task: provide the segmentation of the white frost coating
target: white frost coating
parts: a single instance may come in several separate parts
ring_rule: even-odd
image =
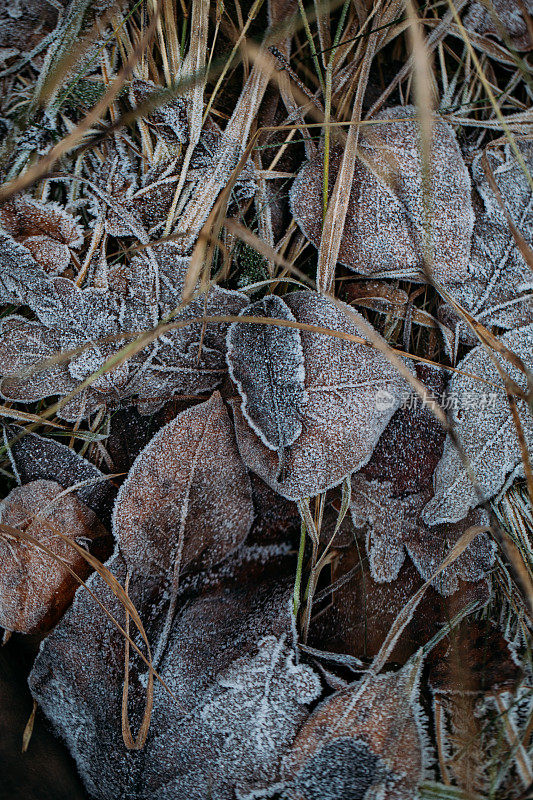
[[[407,276],[416,280],[424,280],[422,250],[426,212],[422,181],[419,128],[413,105],[388,109],[373,117],[374,124],[361,131],[361,158],[356,164],[344,231],[339,253],[339,262],[364,275],[391,277]],[[435,278],[441,280],[466,276],[474,216],[472,207],[470,178],[453,130],[442,118],[434,117],[431,149],[431,245],[433,249]],[[296,220],[309,240],[319,248],[322,230],[323,154],[319,154],[314,160],[306,163],[295,180],[291,192],[291,207]],[[342,154],[339,148],[333,148],[330,158],[330,192],[332,191]]]
[[[391,491],[391,482],[375,480],[369,482],[361,475],[352,477],[352,498],[350,510],[355,529],[366,527],[366,546],[371,574],[376,582],[390,582],[396,579],[405,559],[406,550],[424,582],[429,579],[467,528],[474,525],[486,525],[488,520],[484,512],[476,510],[459,524],[444,524],[428,529],[420,517],[420,512],[428,497],[428,492],[424,492],[395,496]],[[459,580],[475,582],[485,577],[494,562],[496,546],[487,534],[479,534],[464,552],[431,583],[442,596],[450,596],[459,589]]]
[[[449,385],[449,394],[457,400],[458,408],[451,408],[451,420],[473,469],[483,497],[488,500],[499,492],[510,473],[521,474],[521,450],[502,381],[484,347],[480,345],[467,354],[458,367],[461,372],[455,373]],[[445,443],[444,452],[435,472],[435,495],[425,508],[422,515],[425,522],[432,525],[442,522],[455,522],[464,518],[470,509],[478,505],[479,499],[463,465],[462,461],[449,436]],[[509,349],[518,355],[529,369],[533,369],[533,323],[522,328],[504,334],[500,340]],[[516,400],[527,447],[533,449],[533,419],[522,400]],[[520,371],[498,355],[494,355],[513,380],[522,387],[526,387],[525,377]],[[482,379],[470,378],[469,374]]]
[[[244,541],[252,524],[253,510],[250,480],[238,453],[230,420],[220,395],[217,391],[208,401],[185,410],[160,430],[137,457],[117,496],[113,517],[113,531],[122,554],[131,568],[142,574],[171,575],[175,569],[176,574],[190,566],[212,566],[221,560]]]
[[[267,779],[277,781],[279,761],[308,713],[307,705],[320,691],[319,679],[308,666],[296,665],[290,642],[290,622],[287,611],[292,584],[278,578],[274,581],[242,581],[225,591],[204,592],[200,598],[184,604],[177,613],[159,672],[175,700],[156,682],[150,730],[143,751],[126,752],[121,737],[120,711],[124,664],[124,638],[86,590],[78,591],[73,606],[43,644],[30,678],[30,689],[48,718],[70,749],[89,795],[100,800],[118,796],[149,800],[203,800],[210,795],[218,800],[234,800],[237,786],[253,791]],[[156,640],[168,598],[156,581],[132,575],[129,594],[142,619],[150,642]],[[132,652],[130,716],[134,730],[138,728],[145,697],[145,667]],[[96,573],[88,581],[88,586],[122,624],[125,611]],[[127,570],[119,555],[106,564],[121,585]],[[134,639],[143,646],[132,625]]]
[[[241,407],[242,413],[254,431],[268,448],[277,451],[293,444],[302,431],[301,411],[308,399],[304,384],[305,372],[300,332],[294,328],[271,325],[254,325],[250,323],[233,323],[228,330],[227,341],[227,359],[231,378],[236,383],[243,400]],[[275,295],[270,295],[246,308],[240,313],[249,316],[265,316],[295,322],[294,316],[284,301]]]
[[[341,483],[343,479],[367,462],[379,437],[399,404],[408,385],[385,357],[374,348],[324,333],[302,331],[301,336],[305,370],[305,383],[308,399],[301,411],[302,432],[297,440],[285,450],[282,473],[278,476],[278,456],[265,446],[248,425],[238,406],[234,406],[235,424],[239,449],[246,464],[277,492],[291,500],[315,495]],[[350,318],[344,311],[344,306],[333,304],[319,294],[305,291],[286,295],[285,300],[297,321],[337,332],[364,337],[364,332],[351,320],[358,315],[350,310]],[[382,401],[384,391],[387,403],[377,402],[379,393]]]
[[[418,784],[426,778],[430,760],[428,756],[424,717],[416,698],[418,691],[418,676],[413,676],[413,665],[409,662],[400,672],[371,677],[346,687],[322,702],[301,729],[291,749],[284,760],[282,776],[285,780],[284,797],[294,800],[357,800],[368,797],[378,797],[382,800],[413,800],[417,795]]]
[[[501,29],[495,20],[494,15],[498,18],[499,23],[510,38],[513,47],[519,50],[527,50],[531,48],[532,44],[526,20],[524,18],[524,9],[528,14],[533,14],[533,0],[491,0],[490,6],[485,4],[480,0],[474,0],[463,20],[464,25],[467,30],[477,34],[494,36],[500,44],[502,40]]]
[[[528,245],[533,245],[533,196],[526,175],[510,148],[508,144],[500,150],[491,149],[478,154],[473,163],[472,171],[475,182],[484,204],[484,210],[477,213],[473,235],[470,259],[470,273],[466,279],[456,283],[444,283],[449,294],[485,326],[497,325],[507,329],[515,328],[533,321],[533,288],[531,282],[531,269],[521,253],[510,228],[504,212],[483,168],[485,163],[488,170],[493,176],[504,206]],[[524,141],[518,145],[529,172],[533,171],[533,145]]]

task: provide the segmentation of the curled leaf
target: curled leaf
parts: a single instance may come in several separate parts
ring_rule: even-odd
[[[285,301],[297,322],[323,329],[323,332],[300,330],[305,371],[306,403],[300,406],[302,430],[300,436],[284,453],[283,470],[279,475],[278,456],[265,446],[246,421],[239,407],[234,405],[235,424],[239,449],[246,464],[277,492],[290,499],[297,499],[317,494],[339,484],[345,477],[365,464],[388,421],[400,403],[406,384],[384,356],[372,347],[344,339],[334,334],[343,333],[349,336],[364,336],[363,331],[357,328],[357,312],[345,312],[340,304],[335,305],[321,295],[305,291],[286,295]]]
[[[303,429],[300,417],[302,407],[308,401],[304,383],[305,372],[300,333],[297,329],[273,325],[254,325],[246,323],[233,323],[228,332],[228,347],[227,356],[231,377],[237,385],[243,400],[241,407],[243,415],[264,444],[270,449],[280,451],[294,443]],[[285,302],[274,294],[245,308],[246,316],[266,316],[295,322],[294,316]]]

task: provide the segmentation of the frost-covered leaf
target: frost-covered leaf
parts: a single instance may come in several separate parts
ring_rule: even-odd
[[[507,144],[502,150],[489,149],[484,153],[479,153],[473,164],[472,171],[484,207],[477,210],[473,236],[468,277],[459,282],[445,284],[447,292],[486,327],[495,325],[507,329],[516,328],[533,321],[533,279],[531,269],[519,249],[500,204],[483,168],[484,157],[501,196],[502,202],[528,245],[533,247],[533,196],[526,175]],[[529,171],[533,171],[533,147],[528,143],[521,143],[519,147]],[[451,310],[447,312],[460,327],[460,333],[464,339],[468,336],[470,330]]]
[[[489,6],[478,0],[474,0],[464,18],[463,23],[467,31],[485,36],[487,35],[495,38],[498,42],[502,42],[502,27],[510,39],[512,46],[518,50],[523,51],[530,50],[533,46],[530,30],[524,14],[533,14],[533,0],[492,0]]]
[[[300,331],[294,328],[271,325],[253,325],[246,323],[233,323],[229,329],[227,358],[232,379],[236,383],[243,400],[241,407],[243,415],[264,444],[272,450],[282,451],[297,440],[302,430],[301,411],[308,399],[304,384],[305,373]],[[294,316],[285,302],[275,295],[270,295],[246,308],[244,312],[247,316],[270,317],[295,322]]]
[[[412,663],[408,663],[399,672],[368,677],[334,694],[319,705],[301,729],[290,751],[284,760],[282,773],[285,781],[284,797],[294,800],[346,800],[350,798],[378,797],[383,800],[413,800],[417,795],[417,787],[426,775],[427,760],[423,713],[416,699],[418,683]]]
[[[355,271],[368,276],[401,277],[424,281],[422,253],[425,215],[420,152],[419,126],[412,106],[389,108],[372,118],[377,123],[365,128],[360,140],[361,158],[356,164],[344,231],[337,260]],[[474,219],[471,200],[470,178],[453,131],[443,119],[434,117],[431,147],[431,231],[435,277],[439,280],[466,275]],[[323,153],[315,158],[303,166],[294,183],[291,192],[292,211],[304,234],[318,248],[322,233],[322,219]],[[330,154],[329,177],[331,194],[342,156],[340,148],[334,148]]]
[[[60,13],[60,3],[51,3],[47,0],[17,0],[17,2],[3,2],[0,7],[0,62],[10,60],[15,55],[31,53],[48,34],[53,31],[56,26]]]
[[[150,111],[145,120],[158,136],[166,141],[174,143],[186,143],[188,136],[188,116],[189,104],[184,97],[176,97],[168,102],[161,100],[157,103],[157,107]],[[130,93],[133,103],[137,106],[156,98],[157,94],[161,92],[161,87],[157,87],[153,82],[134,77],[130,85]]]
[[[301,331],[307,401],[301,408],[302,431],[298,439],[284,452],[283,469],[279,476],[278,455],[265,446],[243,417],[238,404],[233,405],[239,450],[246,464],[277,492],[290,499],[312,496],[339,484],[344,478],[367,462],[378,439],[399,404],[407,385],[383,355],[373,348],[324,333]],[[357,312],[350,312],[349,318],[342,307],[313,292],[297,292],[285,296],[285,301],[298,322],[342,333],[364,336],[364,332],[357,327]]]
[[[151,329],[180,303],[184,273],[180,266],[172,276],[172,257],[166,257],[166,290],[158,308],[157,282],[157,265],[136,256],[129,264],[114,268],[109,272],[109,291],[104,292],[91,288],[81,289],[68,279],[56,278],[49,282],[52,298],[36,294],[35,310],[41,324],[18,317],[7,317],[0,325],[0,373],[4,375],[0,389],[6,398],[21,402],[30,402],[56,395],[61,397],[77,389],[80,383],[100,369],[138,332]],[[102,407],[116,407],[125,399],[135,396],[141,413],[153,413],[177,393],[198,394],[215,389],[227,372],[225,357],[227,323],[202,324],[201,318],[206,315],[235,315],[249,302],[244,295],[215,286],[174,316],[178,327],[163,334],[140,352],[93,379],[91,385],[61,408],[58,415],[71,422],[89,416]],[[42,362],[55,357],[57,363],[43,369]],[[81,350],[68,358],[60,355],[75,348]]]
[[[484,512],[477,510],[470,513],[462,522],[454,524],[444,524],[428,529],[420,518],[420,513],[429,496],[429,492],[424,492],[395,496],[391,482],[374,480],[368,482],[361,474],[352,478],[352,492],[350,510],[355,529],[366,529],[366,545],[372,577],[379,582],[392,581],[396,579],[404,561],[406,550],[424,581],[429,579],[467,528],[476,525],[486,525],[488,521]],[[478,535],[465,551],[432,582],[439,594],[449,596],[458,590],[460,580],[475,582],[484,578],[495,560],[495,545],[485,533]]]
[[[394,415],[381,436],[368,463],[361,469],[361,474],[371,481],[377,479],[390,482],[392,486],[392,495],[396,497],[407,492],[412,493],[419,492],[430,485],[435,468],[441,456],[445,437],[445,432],[430,409],[427,401],[430,394],[441,403],[444,389],[444,371],[428,365],[418,364],[415,367],[417,377],[427,389],[427,396],[422,398],[413,391]]]
[[[79,248],[83,242],[83,231],[75,219],[56,203],[42,203],[28,196],[16,196],[0,206],[0,226],[18,242],[22,244],[30,251],[38,265],[42,267],[47,274],[59,274],[67,268],[70,262],[70,248]]]
[[[469,352],[461,362],[449,385],[449,394],[452,399],[450,415],[460,441],[472,466],[480,489],[485,499],[490,499],[523,470],[519,440],[512,418],[503,383],[484,346],[480,345]],[[423,518],[430,526],[440,522],[455,522],[464,518],[470,509],[479,504],[479,498],[449,435],[445,442],[443,455],[437,467],[434,480],[435,494],[423,511]],[[501,342],[520,357],[530,370],[533,366],[533,324],[502,335]],[[516,400],[527,447],[533,449],[533,419],[523,401]],[[525,388],[526,382],[523,373],[495,354],[515,382]]]
[[[45,303],[53,306],[58,305],[54,288],[43,269],[36,261],[28,248],[18,243],[9,235],[0,231],[0,305],[9,303],[27,305],[34,309]]]
[[[292,624],[290,613],[291,580],[279,577],[279,568],[272,581],[260,576],[249,581],[240,574],[225,577],[225,590],[212,588],[197,598],[181,604],[158,670],[174,698],[156,681],[154,689],[154,706],[146,745],[142,751],[126,752],[121,737],[121,697],[124,663],[124,639],[85,590],[78,593],[70,611],[44,643],[29,681],[33,693],[58,734],[65,740],[75,760],[89,796],[105,800],[111,795],[135,796],[141,800],[203,800],[210,795],[218,800],[233,800],[236,792],[277,779],[280,759],[306,715],[307,704],[317,696],[319,683],[310,669],[296,663],[296,655],[291,644]],[[166,608],[165,594],[152,580],[133,575],[129,595],[140,613],[150,641],[156,640]],[[144,703],[146,666],[132,653],[129,709],[132,726],[138,725]],[[89,581],[90,588],[120,621],[124,613],[114,595],[95,574]],[[109,565],[113,574],[123,583],[127,569],[118,554]]]
[[[0,522],[4,525],[22,529],[64,562],[60,563],[32,543],[0,537],[0,625],[8,630],[32,633],[48,631],[60,618],[70,603],[79,584],[69,571],[67,566],[83,579],[92,571],[86,561],[71,547],[58,536],[57,531],[82,544],[106,535],[93,512],[72,493],[61,495],[64,488],[54,481],[39,479],[12,490],[0,505]]]
[[[15,475],[20,484],[24,485],[30,482],[40,479],[55,481],[64,488],[83,482],[88,484],[77,489],[74,494],[82,501],[107,525],[110,517],[116,491],[111,483],[95,465],[80,456],[71,448],[53,439],[40,436],[15,425],[9,425],[4,427],[4,440]]]
[[[212,566],[243,542],[251,526],[253,510],[249,478],[239,456],[228,414],[218,391],[206,402],[184,411],[159,431],[137,458],[118,495],[113,518],[113,529],[121,551],[132,569],[144,574],[168,574],[195,566]]]

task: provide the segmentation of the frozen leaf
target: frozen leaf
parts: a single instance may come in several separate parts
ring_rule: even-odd
[[[174,143],[186,143],[188,136],[188,116],[189,104],[184,97],[176,97],[166,103],[163,99],[157,100],[157,95],[161,93],[161,87],[157,87],[153,82],[134,77],[130,85],[130,92],[133,103],[137,106],[150,101],[153,97],[153,102],[157,102],[157,106],[149,112],[145,120],[158,136],[166,141]]]
[[[359,273],[370,276],[395,277],[409,277],[415,280],[424,280],[422,251],[425,217],[420,150],[419,127],[413,106],[390,108],[372,118],[382,123],[367,127],[360,141],[361,157],[356,164],[344,230],[338,258],[339,262]],[[453,131],[443,119],[434,117],[431,147],[431,240],[434,262],[434,276],[439,280],[466,275],[473,223],[470,178]],[[291,189],[292,211],[304,234],[318,248],[322,233],[322,217],[323,153],[302,167]],[[338,147],[331,151],[329,169],[330,193],[333,187],[343,154]]]
[[[57,305],[56,293],[52,284],[48,279],[46,274],[36,261],[28,248],[18,243],[10,236],[0,231],[0,305],[9,303],[27,305],[34,309],[43,303],[47,303],[52,306]]]
[[[239,407],[234,405],[235,424],[239,449],[246,464],[277,492],[290,499],[312,496],[339,484],[344,478],[367,462],[378,439],[399,404],[406,384],[384,356],[374,348],[332,335],[300,330],[304,361],[307,402],[301,406],[302,431],[298,439],[284,452],[283,471],[279,476],[278,455],[265,446],[243,417]],[[297,292],[285,296],[285,302],[298,322],[332,331],[365,337],[364,332],[357,327],[357,312],[346,313],[342,304],[334,305],[321,295],[311,292]]]
[[[502,28],[510,39],[512,47],[520,51],[530,50],[533,46],[530,30],[525,15],[533,13],[533,0],[493,0],[489,6],[478,0],[474,0],[464,18],[463,23],[467,31],[484,36],[494,37],[498,42],[502,42]]]
[[[113,528],[120,548],[130,567],[144,574],[170,574],[174,569],[177,573],[192,566],[212,566],[243,542],[251,526],[253,510],[249,478],[238,454],[230,420],[219,393],[215,393],[210,400],[183,412],[159,431],[138,457],[119,493],[114,511]]]
[[[495,325],[507,329],[516,328],[533,321],[533,282],[531,269],[520,251],[501,206],[483,168],[485,158],[489,174],[493,175],[501,200],[516,226],[529,246],[533,246],[533,196],[526,175],[508,145],[501,150],[491,149],[478,154],[471,169],[484,206],[477,211],[473,235],[468,278],[456,283],[446,283],[445,287],[452,297],[485,326]],[[533,147],[527,143],[521,143],[519,147],[529,172],[533,171]],[[461,336],[466,340],[470,330],[451,309],[448,313],[459,327]]]
[[[83,231],[75,219],[56,203],[42,203],[28,196],[17,196],[0,206],[0,224],[4,230],[31,252],[36,262],[47,274],[59,274],[67,268],[70,262],[70,248],[77,249],[83,244]]]
[[[437,525],[428,529],[419,521],[417,532],[406,541],[406,549],[423,579],[428,580],[469,526],[488,525],[488,516],[483,510],[475,509],[461,523]],[[434,580],[433,584],[439,593],[445,596],[451,595],[458,590],[460,580],[474,582],[481,580],[488,574],[495,561],[496,545],[487,533],[480,533],[459,557]]]
[[[416,699],[418,681],[412,664],[408,663],[399,672],[368,677],[339,691],[321,703],[301,729],[284,762],[282,773],[285,783],[284,797],[296,800],[346,800],[350,798],[380,797],[384,800],[413,800],[417,793],[417,787],[426,775],[427,761],[423,713]]]
[[[378,653],[394,621],[410,598],[419,590],[423,582],[418,572],[409,559],[405,560],[395,581],[388,583],[378,583],[373,578],[367,561],[359,549],[352,544],[349,550],[342,551],[332,564],[331,581],[332,588],[329,602],[326,608],[317,611],[311,622],[309,637],[309,643],[320,650],[349,655],[364,659],[371,658]],[[444,597],[430,586],[397,643],[390,657],[391,663],[402,664],[418,649],[423,642],[429,641],[434,634],[469,603],[476,602],[484,606],[490,597],[489,585],[485,579],[474,583],[459,582],[459,590],[450,596]]]
[[[391,483],[387,481],[367,481],[361,474],[352,478],[352,494],[350,511],[355,529],[367,527],[366,544],[372,577],[379,582],[395,580],[405,559],[404,543],[416,532],[418,515],[423,505],[424,496],[418,493],[394,498]]]
[[[66,278],[56,278],[49,283],[53,293],[53,301],[41,296],[37,300],[35,309],[41,324],[18,317],[5,318],[0,325],[0,372],[5,376],[0,385],[0,390],[6,398],[21,402],[30,402],[56,395],[61,397],[77,389],[80,383],[101,369],[136,333],[153,328],[159,317],[167,314],[177,306],[181,297],[182,271],[168,278],[167,292],[159,310],[155,288],[157,272],[148,261],[135,257],[129,264],[113,269],[109,275],[110,291],[103,293],[92,288],[82,289]],[[102,407],[116,407],[126,398],[135,397],[142,413],[153,413],[176,393],[198,394],[215,389],[227,372],[225,357],[227,323],[202,324],[200,318],[206,315],[235,315],[248,303],[244,295],[214,287],[174,316],[179,326],[163,334],[140,352],[93,379],[91,385],[61,408],[59,415],[66,420],[73,421],[89,416]],[[55,357],[56,363],[43,369],[42,362]],[[61,354],[76,349],[81,351],[68,357]]]
[[[103,799],[118,793],[146,800],[157,796],[163,800],[203,800],[210,795],[218,800],[233,800],[236,791],[277,779],[281,755],[305,717],[307,704],[318,695],[319,683],[310,669],[298,664],[291,642],[292,622],[289,611],[291,582],[276,574],[273,580],[227,577],[224,589],[211,589],[181,605],[158,670],[173,697],[156,682],[151,724],[143,751],[126,752],[122,740],[120,723],[125,641],[87,592],[79,591],[71,610],[45,642],[30,677],[31,690],[54,727],[70,748],[90,797]],[[166,607],[165,593],[152,581],[133,575],[129,595],[141,614],[150,642],[157,638]],[[146,666],[134,655],[130,681],[130,718],[134,726],[142,714]],[[90,579],[90,588],[120,622],[124,611],[97,575]],[[108,566],[122,583],[127,570],[119,555]]]
[[[428,580],[466,529],[474,525],[488,524],[485,513],[478,510],[472,512],[459,524],[444,524],[428,529],[420,518],[420,513],[428,497],[428,491],[394,497],[392,483],[385,481],[368,481],[361,475],[356,475],[352,480],[352,495],[350,509],[353,523],[356,528],[366,528],[366,544],[372,578],[379,582],[395,580],[404,561],[406,549],[424,581]],[[448,597],[459,589],[459,579],[474,582],[483,579],[495,560],[495,545],[486,534],[479,534],[464,552],[434,580],[433,585],[440,594]]]
[[[39,479],[12,490],[0,505],[0,522],[4,525],[20,529],[37,540],[65,563],[60,563],[31,543],[0,536],[0,625],[8,630],[32,633],[48,631],[59,619],[71,602],[79,583],[70,573],[67,566],[83,579],[91,572],[90,568],[85,560],[71,547],[58,536],[57,531],[82,544],[106,535],[93,512],[71,493],[59,497],[64,488],[54,481]]]
[[[235,749],[239,742],[248,741],[250,745],[240,757],[239,770],[255,779],[249,785],[241,780],[236,788],[240,796],[257,787],[259,780],[264,784],[275,778],[279,757],[291,742],[297,729],[307,716],[307,706],[321,694],[321,682],[309,666],[295,664],[295,653],[287,645],[286,637],[277,638],[270,635],[259,642],[257,655],[236,660],[225,672],[217,676],[217,684],[207,696],[200,715],[214,735],[222,736],[221,769],[235,759]]]
[[[16,55],[31,53],[48,34],[53,31],[57,24],[60,13],[60,3],[51,4],[48,0],[17,0],[17,2],[4,2],[0,7],[0,63],[9,59]]]
[[[480,489],[485,499],[490,499],[523,470],[519,440],[512,418],[503,383],[484,346],[480,345],[468,353],[458,366],[459,372],[454,373],[449,386],[451,420],[473,469]],[[445,442],[443,455],[437,467],[434,478],[435,494],[425,508],[422,515],[426,523],[434,525],[440,522],[455,522],[464,518],[470,509],[479,504],[479,498],[469,478],[459,454],[448,436]],[[533,324],[502,335],[501,342],[520,357],[530,370],[533,366]],[[530,451],[533,447],[533,423],[531,415],[521,400],[517,400],[517,408],[521,420],[526,443]],[[526,383],[523,373],[496,354],[494,356],[518,385],[525,387]]]
[[[17,480],[23,485],[39,479],[53,480],[65,488],[86,481],[87,485],[77,488],[74,494],[90,508],[106,526],[109,521],[116,491],[110,480],[105,480],[102,472],[90,462],[80,456],[71,448],[53,439],[40,436],[15,425],[4,427],[4,440],[8,449],[8,454]]]
[[[272,325],[254,325],[247,323],[232,323],[228,333],[228,362],[232,379],[237,385],[243,400],[241,407],[243,415],[254,431],[268,448],[281,452],[297,440],[302,430],[301,411],[308,399],[304,384],[305,372],[300,333],[297,329]],[[295,322],[294,315],[282,299],[273,294],[245,308],[246,316],[270,317]]]

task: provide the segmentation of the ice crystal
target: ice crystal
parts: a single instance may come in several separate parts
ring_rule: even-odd
[[[135,334],[153,327],[158,318],[180,302],[183,272],[173,276],[160,311],[154,299],[157,276],[150,261],[137,257],[128,266],[120,265],[109,274],[110,292],[103,293],[93,288],[81,289],[65,278],[56,278],[46,285],[51,294],[42,296],[36,288],[34,305],[40,323],[16,316],[5,317],[0,326],[0,371],[4,377],[0,384],[0,390],[5,398],[20,402],[30,402],[56,395],[63,396],[76,391],[75,396],[62,407],[59,413],[65,420],[73,421],[90,415],[100,407],[115,407],[128,397],[136,397],[139,410],[150,414],[176,393],[198,394],[215,388],[226,372],[225,351],[226,324],[205,324],[196,320],[207,314],[236,314],[248,303],[243,295],[214,287],[174,316],[177,326],[163,334],[139,353],[98,375],[83,392],[77,391],[81,382],[103,367]],[[74,350],[80,351],[68,356],[63,354]]]
[[[298,439],[285,451],[281,474],[279,470],[278,456],[265,446],[246,421],[236,404],[234,410],[238,444],[245,463],[276,491],[290,499],[295,499],[315,495],[340,483],[344,477],[361,467],[369,458],[378,439],[398,405],[406,384],[386,358],[376,349],[331,335],[301,330],[301,338],[304,361],[307,401],[301,408],[302,431]],[[358,314],[344,310],[343,304],[335,305],[319,294],[303,291],[284,296],[285,301],[298,322],[349,335],[365,335],[357,326]]]
[[[40,436],[15,425],[11,425],[4,428],[4,439],[15,475],[19,483],[23,485],[39,479],[53,480],[65,488],[78,484],[83,484],[73,493],[81,500],[106,524],[110,518],[111,510],[116,491],[110,481],[105,479],[103,473],[95,466],[84,458],[77,454],[75,450],[53,439]]]
[[[356,164],[344,230],[338,260],[355,271],[370,276],[408,277],[424,281],[422,252],[424,237],[425,203],[431,208],[431,239],[435,277],[440,280],[453,277],[458,280],[467,274],[468,259],[473,225],[470,179],[455,136],[450,126],[439,117],[434,117],[431,147],[431,190],[428,197],[424,197],[421,166],[419,125],[416,120],[414,106],[390,108],[373,118],[381,123],[366,129],[360,144],[362,157]],[[317,248],[321,244],[322,224],[323,153],[302,167],[291,190],[291,203],[293,214],[307,237]],[[331,151],[329,171],[331,193],[343,153],[338,147]]]
[[[511,414],[503,383],[485,347],[481,345],[469,352],[459,365],[459,372],[455,373],[450,383],[449,393],[456,401],[450,412],[452,422],[467,457],[470,461],[482,496],[486,499],[492,498],[516,476],[523,473],[520,444]],[[479,504],[479,497],[469,477],[461,458],[448,435],[445,443],[444,452],[435,472],[435,494],[423,511],[423,519],[431,525],[441,522],[455,522],[464,518],[470,509]],[[517,330],[508,332],[501,337],[501,343],[519,356],[530,370],[533,366],[533,323]],[[530,450],[533,446],[533,424],[531,415],[521,400],[516,400],[526,443]],[[526,383],[524,374],[494,353],[511,378],[524,388]]]
[[[227,355],[231,377],[237,385],[243,400],[241,409],[244,416],[264,444],[271,449],[280,451],[296,442],[302,430],[301,409],[308,400],[304,384],[305,372],[300,333],[297,329],[273,325],[254,325],[247,323],[233,323],[228,332],[228,348]],[[246,316],[271,317],[295,322],[295,318],[285,302],[273,294],[244,309]]]
[[[135,461],[117,497],[113,520],[113,529],[121,551],[130,567],[138,572],[165,575],[199,565],[211,566],[223,558],[244,540],[251,526],[253,511],[250,482],[237,450],[231,423],[218,391],[209,401],[185,410],[159,431]]]
[[[70,603],[79,584],[68,568],[84,579],[90,573],[90,566],[68,543],[59,538],[58,533],[64,534],[73,540],[90,541],[104,533],[93,512],[73,494],[63,494],[63,487],[54,481],[39,479],[12,490],[0,505],[0,520],[3,525],[22,529],[54,554],[54,558],[29,542],[0,539],[0,625],[6,629],[32,633],[48,631],[58,620]]]
[[[352,478],[352,498],[350,510],[354,526],[358,529],[366,528],[366,543],[371,573],[374,580],[382,582],[395,580],[403,564],[406,550],[424,581],[429,579],[464,532],[469,526],[487,524],[486,516],[477,509],[459,524],[442,524],[429,529],[420,518],[420,513],[428,497],[428,493],[415,493],[394,497],[391,482],[374,480],[369,482],[361,474]],[[439,594],[449,596],[459,589],[459,580],[474,582],[483,579],[494,562],[495,548],[487,534],[479,534],[463,553],[432,582]]]
[[[152,102],[157,103],[156,107],[148,113],[145,119],[148,125],[155,130],[156,135],[169,142],[176,143],[186,143],[188,136],[188,114],[189,104],[185,98],[181,97],[174,98],[168,102],[157,102],[158,87],[153,83],[139,78],[134,78],[130,85],[130,93],[135,106],[148,102],[153,98]]]
[[[57,306],[58,302],[53,286],[43,269],[37,262],[28,248],[17,242],[9,235],[0,230],[0,303],[5,304],[9,303],[27,305],[34,309],[45,303]]]
[[[470,275],[460,282],[447,284],[446,288],[453,298],[485,326],[495,325],[508,329],[519,327],[533,321],[533,284],[530,267],[520,251],[501,206],[483,168],[484,160],[492,174],[504,206],[529,246],[533,245],[533,196],[526,174],[507,144],[502,150],[489,150],[485,153],[479,153],[473,163],[473,174],[479,193],[484,201],[484,209],[477,212],[470,258]],[[523,142],[519,147],[528,169],[533,170],[533,146]],[[460,333],[464,339],[469,334],[465,324],[460,323]],[[455,325],[461,322],[455,316]]]

